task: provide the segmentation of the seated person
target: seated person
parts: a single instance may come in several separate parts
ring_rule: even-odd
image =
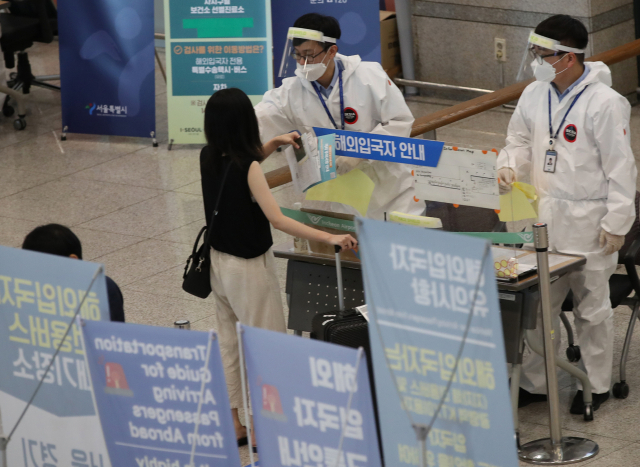
[[[59,224],[48,224],[36,228],[26,236],[22,245],[22,249],[55,255],[68,257],[82,260],[82,248],[81,243],[77,236],[67,227]],[[123,296],[117,284],[109,277],[105,275],[108,295],[110,315],[110,321],[125,322],[123,302]]]

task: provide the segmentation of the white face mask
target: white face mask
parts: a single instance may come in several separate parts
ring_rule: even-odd
[[[315,81],[324,75],[326,71],[327,67],[323,60],[321,63],[315,64],[309,64],[301,65],[297,62],[295,74],[299,77],[311,81]]]
[[[562,57],[557,61],[551,64],[544,60],[542,64],[540,64],[534,59],[531,63],[531,67],[535,77],[537,81],[548,82],[552,82],[556,76],[562,73],[568,69],[568,67],[564,70],[558,73],[557,74],[553,66],[565,57]]]

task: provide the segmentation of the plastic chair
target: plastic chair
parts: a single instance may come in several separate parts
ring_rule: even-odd
[[[640,265],[640,193],[637,192],[635,200],[636,208],[636,218],[629,232],[625,238],[625,243],[619,253],[618,263],[625,266],[627,274],[613,274],[609,280],[610,290],[610,298],[613,309],[623,304],[633,309],[627,330],[620,361],[620,381],[614,384],[612,390],[614,397],[624,399],[629,395],[629,386],[626,380],[626,363],[636,321],[640,316],[640,279],[635,265]],[[562,306],[561,319],[567,332],[569,345],[566,352],[569,361],[574,362],[580,360],[580,347],[574,344],[573,333],[568,319],[565,313],[573,310],[573,296],[570,291]],[[634,296],[629,296],[633,292]]]

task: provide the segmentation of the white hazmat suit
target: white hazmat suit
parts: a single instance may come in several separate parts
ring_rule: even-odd
[[[609,392],[611,380],[613,344],[613,312],[609,298],[609,277],[616,269],[617,253],[606,255],[598,243],[602,228],[611,234],[623,236],[628,232],[635,218],[636,167],[630,144],[630,106],[626,99],[611,88],[611,72],[603,62],[587,63],[589,74],[560,101],[550,83],[536,81],[527,87],[523,93],[508,127],[507,145],[499,154],[497,167],[510,167],[515,171],[517,180],[533,183],[539,195],[539,221],[548,224],[550,251],[585,256],[588,262],[581,270],[570,273],[552,285],[552,301],[555,324],[560,311],[560,307],[570,288],[574,295],[574,313],[583,366],[596,394]],[[524,360],[521,388],[537,394],[547,393],[543,359],[535,354]],[[549,147],[549,112],[548,95],[551,90],[551,113],[554,133],[575,97],[587,87],[567,116],[556,141],[557,160],[555,173],[544,172],[545,155]],[[555,339],[557,352],[561,339]]]
[[[378,63],[362,61],[359,56],[345,56],[337,53],[336,58],[345,66],[342,74],[344,106],[355,111],[355,122],[345,121],[345,130],[409,137],[414,119],[400,91]],[[282,86],[267,92],[255,109],[263,142],[281,134],[296,130],[302,133],[311,131],[313,127],[334,128],[317,94],[310,81],[296,76],[284,79]],[[413,214],[422,214],[425,202],[414,200],[413,178],[411,174],[411,166],[401,164],[340,157],[337,162],[341,173],[346,165],[349,170],[356,167],[369,176],[374,183],[375,187],[367,213],[367,217],[383,220],[384,212],[398,211]],[[341,122],[340,87],[337,81],[325,103],[338,126]],[[359,215],[353,207],[337,203],[306,201],[305,207]]]

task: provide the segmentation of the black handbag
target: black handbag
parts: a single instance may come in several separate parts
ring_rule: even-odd
[[[183,282],[182,286],[183,290],[190,294],[203,299],[207,298],[211,293],[210,268],[211,264],[210,259],[210,235],[213,225],[216,214],[217,215],[220,200],[224,186],[232,161],[229,161],[226,169],[223,178],[209,226],[205,225],[200,231],[195,241],[192,253],[187,260],[183,276]],[[199,249],[198,246],[201,238],[205,232],[204,240]]]

